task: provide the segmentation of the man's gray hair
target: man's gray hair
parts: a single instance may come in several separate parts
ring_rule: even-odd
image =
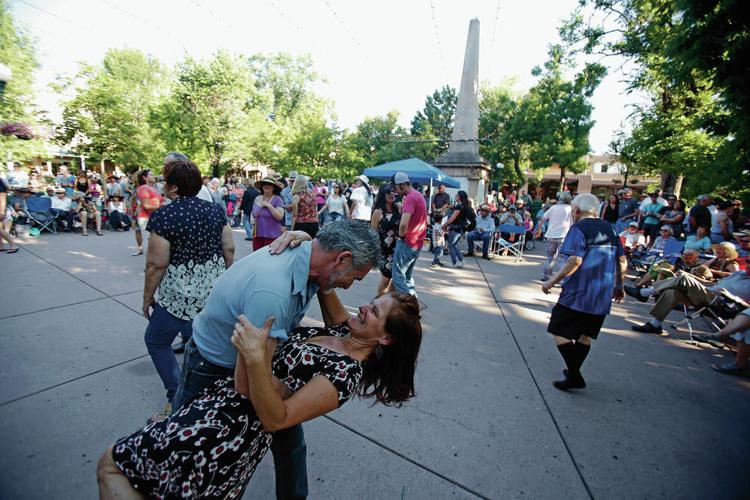
[[[189,158],[185,155],[179,152],[170,152],[165,156],[164,160],[164,164],[165,166],[169,163],[173,161],[178,160],[189,161]]]
[[[682,253],[685,254],[692,254],[699,255],[700,253],[701,252],[697,249],[693,248],[685,248]]]
[[[572,201],[571,205],[577,207],[579,211],[591,214],[597,214],[600,203],[599,199],[595,195],[588,193],[581,193],[576,196]]]
[[[565,204],[570,204],[571,202],[572,196],[570,192],[568,191],[562,191],[557,193],[557,199],[560,203]]]
[[[357,220],[344,219],[327,224],[317,233],[316,238],[325,252],[339,252],[348,251],[352,253],[352,265],[356,269],[377,264],[381,253],[379,235],[367,224]]]

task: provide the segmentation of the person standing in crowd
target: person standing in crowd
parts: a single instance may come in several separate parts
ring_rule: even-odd
[[[619,239],[613,228],[606,222],[597,218],[599,200],[592,194],[579,194],[572,202],[572,216],[576,222],[566,235],[560,251],[568,257],[562,268],[542,284],[542,291],[547,295],[556,283],[562,282],[562,290],[557,303],[552,311],[548,328],[567,367],[564,379],[552,382],[554,386],[563,391],[586,388],[586,384],[580,369],[589,352],[592,340],[597,338],[606,316],[610,312],[612,299],[620,303],[624,296],[624,282],[627,264]]]
[[[3,247],[1,251],[11,254],[18,252],[19,248],[15,243],[11,235],[5,227],[5,223],[8,216],[8,211],[7,194],[9,186],[5,181],[5,179],[0,178],[0,237],[8,243],[7,248]]]
[[[339,183],[334,183],[331,188],[331,192],[327,198],[323,207],[319,210],[318,215],[325,214],[325,224],[341,220],[345,218],[349,218],[349,209],[347,201],[342,192],[342,185]]]
[[[476,240],[482,240],[482,258],[489,261],[489,247],[492,238],[495,232],[495,223],[490,214],[490,210],[488,205],[485,204],[479,207],[479,215],[476,220],[476,228],[467,233],[467,237],[468,249],[467,256],[474,256],[474,244]]]
[[[632,198],[632,191],[626,188],[622,190],[622,198],[619,203],[618,207],[619,215],[617,223],[616,231],[618,234],[626,229],[629,224],[634,221],[637,222],[640,214],[639,203]]]
[[[450,195],[446,193],[446,189],[444,184],[440,184],[438,187],[438,192],[433,196],[431,206],[431,213],[438,213],[445,214],[450,204]]]
[[[291,192],[292,186],[298,175],[299,175],[297,171],[290,171],[289,176],[286,180],[286,183],[282,182],[283,186],[280,193],[283,202],[283,206],[285,214],[282,223],[285,226],[286,230],[290,230],[292,223],[292,213],[293,205],[292,207],[293,198]]]
[[[208,185],[209,185],[211,179],[207,176],[202,176],[202,185],[200,190],[197,196],[198,198],[209,202],[213,202],[213,197]]]
[[[76,181],[76,177],[69,172],[68,166],[62,164],[59,169],[58,174],[56,178],[56,184],[60,187],[65,189],[67,198],[72,198],[74,191],[74,185]]]
[[[252,324],[262,325],[269,316],[276,317],[268,335],[275,339],[284,339],[301,321],[314,296],[319,292],[328,292],[336,288],[348,288],[353,282],[362,280],[379,258],[380,247],[377,235],[366,225],[350,220],[342,220],[322,228],[312,242],[306,241],[277,255],[272,255],[268,249],[257,251],[236,263],[216,281],[203,309],[193,322],[193,335],[186,348],[179,388],[173,404],[175,410],[186,405],[218,380],[233,376],[237,360],[236,350],[231,342],[232,330],[239,314],[244,314]],[[306,448],[302,426],[297,424],[274,433],[271,447],[274,457],[277,499],[303,498],[307,497]],[[308,240],[310,236],[300,231],[289,232],[291,238]],[[318,302],[325,303],[332,294],[320,293]],[[367,314],[365,323],[375,316]]]
[[[318,211],[316,197],[313,190],[309,189],[307,177],[303,175],[298,175],[292,187],[292,230],[300,230],[309,234],[313,239],[319,230],[318,219]]]
[[[220,184],[220,180],[217,178],[212,178],[208,184],[208,188],[212,198],[212,201],[218,205],[222,208],[222,212],[226,215],[226,204],[223,198],[222,191]]]
[[[468,194],[462,190],[457,192],[456,198],[456,202],[451,208],[452,212],[449,218],[443,222],[443,229],[448,231],[447,242],[452,263],[454,267],[459,268],[463,267],[464,263],[464,258],[459,246],[461,237],[472,215],[473,210],[469,201]]]
[[[616,224],[619,218],[619,200],[616,194],[610,194],[608,199],[601,212],[601,219],[607,222],[616,230]]]
[[[255,186],[262,194],[256,197],[253,205],[252,214],[255,221],[255,234],[252,245],[254,252],[268,245],[282,233],[281,221],[283,221],[284,217],[283,201],[279,195],[281,188],[277,182],[270,177],[266,177],[256,182]]]
[[[352,203],[350,212],[353,219],[363,221],[370,223],[371,215],[372,199],[373,199],[368,177],[364,175],[359,175],[356,180],[354,188],[349,199]]]
[[[659,221],[662,225],[669,225],[675,238],[679,239],[683,239],[685,212],[685,205],[683,201],[677,199],[675,195],[669,195],[667,199],[667,206],[660,212]]]
[[[390,291],[392,280],[392,265],[399,232],[399,227],[401,216],[399,206],[395,201],[394,189],[392,185],[386,184],[380,188],[372,211],[371,228],[378,232],[381,248],[381,258],[379,262],[379,269],[381,277],[377,290],[377,297]]]
[[[573,222],[570,203],[572,198],[569,191],[563,191],[558,193],[557,198],[558,203],[554,205],[543,214],[542,221],[547,223],[547,229],[545,233],[546,261],[542,273],[541,281],[547,281],[558,269],[558,259],[560,247],[567,234],[569,229]],[[539,238],[541,231],[541,224],[535,237]]]
[[[698,226],[704,226],[707,228],[712,228],[712,218],[711,213],[708,207],[713,203],[712,199],[710,195],[705,194],[699,196],[697,200],[697,204],[691,208],[688,214],[688,225],[687,230],[688,234],[696,234]]]
[[[113,231],[128,231],[131,225],[131,221],[126,209],[122,194],[118,192],[115,194],[110,196],[110,200],[107,206],[110,228]]]
[[[139,232],[136,238],[138,245],[137,249],[133,256],[135,256],[143,254],[143,240],[148,238],[148,233],[146,228],[150,217],[152,213],[161,207],[163,200],[162,196],[154,186],[155,182],[155,178],[150,169],[142,169],[136,174],[137,184],[136,194],[137,204],[137,209],[136,220]]]
[[[324,221],[323,217],[320,213],[325,205],[329,194],[328,190],[322,181],[323,180],[318,180],[315,185],[314,191],[315,199],[317,207],[316,211],[318,214],[318,222],[320,227],[322,227]]]
[[[172,403],[179,383],[180,369],[171,345],[179,332],[184,342],[190,339],[192,332],[192,321],[202,309],[215,281],[234,261],[234,241],[224,213],[218,205],[196,198],[202,184],[200,170],[190,160],[174,159],[165,165],[163,172],[165,195],[172,200],[170,204],[152,213],[146,228],[150,234],[146,264],[142,311],[149,323],[143,337],[150,356],[167,392],[167,404],[157,418],[164,418],[172,412]]]
[[[398,238],[394,251],[392,266],[392,279],[395,290],[400,293],[407,293],[413,296],[417,297],[413,275],[413,270],[424,242],[427,230],[427,210],[425,201],[420,192],[413,188],[407,175],[402,172],[397,172],[394,176],[394,183],[396,191],[401,195],[402,199],[401,215],[398,230]]]
[[[250,242],[253,238],[253,233],[252,212],[255,199],[260,195],[260,191],[256,189],[253,185],[248,185],[243,193],[240,205],[240,215],[242,218],[242,222],[246,235],[245,240]]]
[[[79,192],[85,194],[89,191],[90,186],[90,182],[87,176],[85,171],[80,171],[77,176],[77,178],[74,186],[76,192]]]
[[[648,200],[641,204],[640,209],[641,215],[643,218],[643,230],[647,238],[650,245],[658,235],[660,225],[658,219],[660,212],[666,205],[659,202],[659,192],[655,190],[648,194]]]
[[[731,240],[734,227],[731,217],[733,210],[733,202],[726,200],[718,202],[716,215],[713,219],[713,224],[711,227],[711,231],[710,238],[712,243],[717,244]]]

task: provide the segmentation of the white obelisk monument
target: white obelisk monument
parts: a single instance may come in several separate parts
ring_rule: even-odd
[[[434,165],[459,180],[469,196],[479,202],[483,201],[488,188],[490,167],[479,155],[479,143],[478,139],[479,115],[479,20],[475,18],[470,21],[462,75],[455,114],[454,126],[448,151],[443,155],[434,161]]]

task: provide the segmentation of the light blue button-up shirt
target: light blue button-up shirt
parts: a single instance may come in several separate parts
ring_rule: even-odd
[[[485,217],[480,216],[476,218],[476,229],[484,232],[488,232],[490,233],[495,231],[495,223],[493,218],[489,214]]]
[[[203,309],[193,321],[193,339],[201,355],[210,362],[230,369],[235,366],[237,351],[231,343],[233,329],[239,315],[244,314],[253,325],[260,327],[270,315],[276,318],[268,336],[286,340],[289,331],[298,326],[309,306],[311,298],[317,293],[319,286],[314,283],[308,283],[311,254],[311,242],[303,242],[298,248],[286,250],[278,255],[268,254],[268,247],[259,250],[236,262],[216,281]]]

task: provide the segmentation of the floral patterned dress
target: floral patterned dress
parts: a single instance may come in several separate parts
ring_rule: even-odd
[[[234,390],[234,379],[229,377],[216,382],[193,401],[162,421],[150,424],[131,435],[120,439],[114,444],[113,455],[115,463],[138,492],[149,498],[207,497],[224,498],[240,498],[257,466],[271,445],[273,434],[265,431],[249,400]],[[354,392],[362,375],[362,368],[359,362],[343,354],[307,341],[316,336],[344,336],[350,333],[345,323],[331,328],[302,327],[295,329],[288,340],[277,346],[272,363],[272,372],[294,393],[316,376],[321,375],[327,378],[337,390],[339,407],[348,400]]]
[[[392,262],[396,244],[398,237],[398,229],[400,221],[400,213],[395,212],[384,212],[378,227],[378,232],[380,239],[382,257],[379,264],[379,269],[382,275],[388,278],[392,278]]]

